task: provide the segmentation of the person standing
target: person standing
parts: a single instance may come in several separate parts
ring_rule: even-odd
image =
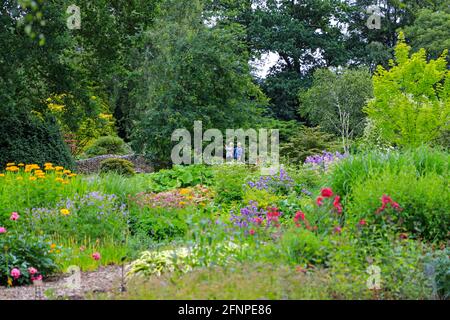
[[[231,162],[233,160],[234,156],[234,152],[235,148],[234,149],[234,144],[235,143],[231,142],[229,144],[225,146],[226,154],[226,162]]]
[[[243,149],[240,142],[239,141],[235,150],[235,157],[236,161],[241,162],[242,162],[243,158]]]

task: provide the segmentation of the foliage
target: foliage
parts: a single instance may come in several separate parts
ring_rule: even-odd
[[[325,131],[340,137],[344,150],[348,151],[351,139],[360,136],[363,132],[365,116],[362,110],[368,99],[372,98],[373,92],[371,76],[368,70],[360,69],[346,69],[335,72],[328,69],[320,69],[314,72],[312,86],[307,90],[301,91],[299,95],[300,105],[300,113],[309,120],[312,125],[319,126]]]
[[[421,50],[410,57],[410,47],[405,43],[403,34],[400,34],[395,56],[397,61],[390,63],[390,70],[379,67],[373,79],[375,98],[369,103],[365,109],[369,117],[380,130],[383,138],[400,146],[409,146],[416,147],[423,143],[431,143],[449,129],[448,119],[450,114],[449,94],[450,90],[450,73],[447,69],[447,63],[445,59],[447,52],[445,51],[439,59],[426,62],[426,50]]]
[[[409,40],[414,51],[418,51],[422,48],[425,48],[429,56],[430,57],[435,59],[439,57],[444,50],[450,50],[450,11],[448,7],[445,7],[445,1],[443,1],[442,10],[436,11],[429,9],[423,9],[418,11],[416,19],[412,25],[404,26],[403,30],[408,40]]]
[[[8,163],[6,169],[6,173],[0,173],[0,202],[2,206],[0,214],[0,223],[4,217],[2,216],[12,211],[20,211],[28,208],[50,206],[54,205],[63,198],[71,191],[71,187],[75,182],[77,175],[61,166],[54,166],[50,163],[46,163],[42,169],[38,164]]]
[[[280,146],[280,153],[282,157],[286,159],[286,161],[292,164],[302,164],[308,156],[313,156],[325,150],[334,151],[338,149],[336,140],[333,135],[322,132],[319,128],[311,128],[304,126],[297,131],[293,132],[288,142]]]
[[[103,155],[123,155],[129,152],[125,143],[121,138],[112,136],[105,136],[97,139],[85,150],[86,155],[90,157],[98,156]]]
[[[448,177],[450,160],[448,153],[427,147],[421,147],[416,149],[406,150],[401,152],[397,151],[386,153],[378,151],[372,151],[356,155],[350,156],[340,162],[330,174],[329,181],[333,190],[344,197],[351,195],[354,186],[366,180],[371,177],[380,175],[386,172],[394,175],[399,174],[403,171],[409,171],[414,167],[417,176],[423,176],[434,173],[445,178]]]
[[[244,193],[244,185],[247,180],[252,176],[251,170],[247,167],[243,165],[235,164],[227,164],[223,165],[214,167],[214,188],[216,195],[216,201],[219,203],[223,203],[228,204],[234,201],[238,201],[243,199]]]
[[[23,285],[32,283],[32,276],[29,271],[31,267],[36,269],[41,276],[45,277],[51,275],[57,268],[53,255],[49,251],[49,244],[44,237],[35,237],[19,235],[8,235],[2,234],[0,237],[0,245],[3,250],[0,256],[0,285]],[[14,267],[20,270],[21,276],[17,279],[12,279],[11,272]],[[37,273],[34,277],[38,277]]]
[[[213,184],[213,174],[211,168],[203,165],[192,165],[190,166],[175,166],[171,169],[164,169],[152,174],[151,176],[150,191],[159,192],[177,188],[185,188],[201,184],[207,186]]]
[[[221,130],[229,128],[248,127],[258,113],[257,108],[265,103],[265,98],[259,89],[252,81],[249,70],[247,53],[241,39],[243,29],[236,25],[222,28],[218,25],[212,27],[204,26],[200,1],[192,1],[188,4],[170,0],[162,6],[162,14],[153,28],[146,33],[142,45],[146,48],[150,48],[141,59],[140,71],[141,85],[134,93],[136,108],[136,125],[133,132],[133,141],[134,149],[147,155],[157,167],[166,167],[170,165],[170,155],[173,144],[171,137],[174,130],[184,128],[192,133],[194,121],[202,120],[203,130],[214,128]]]
[[[48,115],[42,117],[15,109],[2,108],[0,111],[0,132],[2,132],[2,138],[0,142],[0,164],[12,162],[21,163],[37,163],[42,165],[46,162],[50,161],[69,168],[73,167],[74,163],[69,151],[61,135],[58,127],[53,117]]]
[[[416,169],[413,167],[409,169],[405,168],[399,173],[386,172],[371,177],[353,187],[352,200],[349,206],[348,223],[356,225],[359,220],[364,218],[369,225],[373,225],[383,229],[382,232],[386,231],[386,221],[380,222],[380,218],[387,219],[388,223],[397,224],[398,231],[407,233],[408,237],[421,238],[431,241],[442,241],[448,238],[450,205],[450,196],[448,192],[448,177],[441,176],[434,173],[430,173],[417,177]],[[398,203],[401,208],[400,212],[378,213],[377,209],[381,206],[380,200],[383,195],[388,195]]]
[[[57,238],[66,239],[70,238],[79,243],[87,239],[94,241],[110,238],[120,241],[126,237],[128,229],[127,227],[128,211],[125,204],[119,202],[116,195],[112,194],[103,194],[99,192],[92,192],[82,196],[76,195],[69,199],[64,200],[60,202],[53,208],[31,208],[25,213],[24,222],[24,231],[38,234],[43,233]]]
[[[126,175],[130,176],[135,174],[134,165],[133,163],[127,160],[118,158],[108,158],[110,159],[103,160],[101,163],[100,168],[100,172],[102,173],[106,173],[113,172],[122,175]]]

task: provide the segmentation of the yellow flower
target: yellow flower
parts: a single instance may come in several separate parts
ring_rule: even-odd
[[[14,172],[18,172],[19,171],[19,167],[18,167],[14,165],[10,166],[9,166],[5,169],[8,171]]]
[[[7,167],[13,166],[16,164],[14,163],[7,163]]]
[[[65,216],[70,214],[70,211],[67,209],[61,209],[60,212],[62,215],[66,215]]]
[[[64,170],[63,173],[65,174],[69,174],[72,172],[69,170]]]
[[[73,173],[69,175],[70,178],[75,177],[78,175],[74,173]]]
[[[182,190],[181,188],[179,193],[182,195],[186,195],[190,193],[191,191],[187,188],[183,188]]]
[[[69,181],[65,180],[61,182],[63,183],[61,184],[65,184],[65,185],[69,184]]]
[[[18,166],[19,167],[23,167],[25,165],[23,163],[19,163]]]
[[[57,245],[53,243],[50,245],[51,250],[52,249],[55,249]]]
[[[56,171],[60,171],[64,170],[64,167],[60,166],[56,166],[55,169]]]
[[[41,170],[36,170],[35,173],[36,175],[40,175],[45,173]]]
[[[182,201],[178,203],[180,204],[178,205],[182,206],[186,204],[184,201]]]
[[[5,174],[0,174],[0,177],[5,177]]]
[[[65,180],[61,178],[56,178],[55,181],[58,182],[62,182]]]
[[[18,180],[20,180],[18,181],[23,180],[23,177],[19,176],[15,179]]]
[[[33,176],[29,177],[30,182],[31,181],[33,181],[37,180],[37,178]]]
[[[13,284],[12,279],[8,277],[8,278],[7,282],[8,286],[12,286]]]
[[[48,167],[52,167],[53,165],[54,164],[47,162],[49,163],[45,163],[44,166]]]

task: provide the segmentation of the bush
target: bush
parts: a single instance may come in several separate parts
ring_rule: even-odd
[[[171,169],[165,169],[151,175],[152,181],[150,187],[151,191],[160,192],[178,188],[185,188],[198,185],[211,185],[213,178],[212,171],[209,167],[202,165],[191,165],[189,166],[175,166]]]
[[[395,174],[413,168],[419,177],[428,173],[435,173],[448,178],[450,159],[449,153],[426,147],[419,147],[421,148],[406,150],[402,152],[394,151],[386,154],[379,152],[371,152],[348,157],[340,162],[332,171],[329,178],[329,184],[335,192],[343,196],[350,195],[354,186],[359,183],[384,172],[388,172]]]
[[[122,175],[130,176],[135,174],[134,165],[133,163],[125,159],[111,158],[112,159],[107,159],[102,161],[100,165],[100,172],[103,173],[112,173],[110,172],[116,173]]]
[[[328,245],[326,241],[321,239],[314,233],[303,228],[295,228],[283,234],[280,244],[282,256],[285,261],[290,264],[306,267],[310,264],[317,265],[321,265],[325,264],[326,259],[328,252]]]
[[[139,210],[133,210],[133,214],[131,218],[131,225],[133,234],[144,236],[148,237],[155,241],[164,241],[178,239],[184,237],[188,229],[188,225],[186,221],[187,215],[186,210],[182,209],[168,208],[157,208],[153,209],[147,208],[139,208]]]
[[[230,203],[234,201],[239,201],[243,199],[244,193],[244,184],[249,178],[253,176],[251,170],[247,166],[235,164],[226,164],[214,168],[214,188],[217,196],[215,200],[220,203]]]
[[[99,138],[93,142],[93,144],[86,149],[85,154],[89,157],[112,154],[113,155],[122,155],[127,154],[130,150],[122,139],[118,137],[110,136],[105,136]]]
[[[431,241],[448,239],[448,231],[450,227],[450,194],[448,190],[448,177],[441,176],[435,173],[428,173],[422,176],[417,176],[415,167],[401,172],[385,172],[361,182],[353,187],[352,200],[349,204],[347,220],[350,225],[356,225],[363,217],[370,228],[372,223],[381,224],[380,216],[397,223],[398,231],[407,232],[416,237],[422,237]],[[398,212],[376,212],[382,205],[380,200],[383,195],[389,195],[401,208]],[[377,226],[383,229],[382,232],[386,231],[384,226]]]
[[[403,33],[400,33],[399,40],[395,50],[395,62],[390,63],[391,69],[387,70],[379,66],[373,78],[374,90],[374,99],[368,103],[365,111],[376,127],[380,129],[381,137],[390,142],[400,146],[415,147],[425,143],[433,143],[449,130],[450,100],[450,74],[447,69],[446,50],[438,59],[428,61],[425,49],[420,50],[410,56],[411,47],[406,44]]]
[[[54,257],[50,251],[50,243],[43,237],[36,237],[29,235],[20,235],[13,231],[8,231],[0,236],[0,246],[2,253],[0,256],[0,285],[18,285],[30,284],[32,281],[32,276],[29,271],[29,268],[35,268],[38,272],[34,277],[41,275],[44,277],[51,274],[57,267],[54,261]],[[15,280],[11,275],[11,270],[15,268],[19,269],[21,275]]]
[[[55,120],[52,116],[48,115],[41,117],[23,112],[18,112],[14,113],[3,110],[0,113],[0,131],[2,134],[0,141],[0,164],[3,165],[10,162],[21,163],[34,163],[42,165],[47,162],[50,162],[70,168],[74,168],[74,163],[69,150],[66,145],[62,137],[58,126]]]
[[[291,136],[288,142],[280,146],[280,153],[283,159],[289,163],[294,164],[301,164],[305,161],[307,157],[318,154],[325,150],[332,151],[337,151],[339,148],[336,140],[333,135],[320,131],[320,128],[311,128],[304,126],[297,131],[291,134]]]

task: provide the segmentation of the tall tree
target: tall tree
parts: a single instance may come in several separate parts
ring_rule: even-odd
[[[171,135],[174,130],[180,128],[192,129],[195,120],[202,120],[204,129],[213,128],[221,129],[246,127],[257,113],[257,107],[265,102],[264,96],[259,89],[252,81],[249,70],[247,49],[242,40],[242,28],[235,24],[223,26],[208,26],[205,22],[200,1],[196,0],[185,4],[175,0],[167,0],[162,7],[162,13],[154,27],[149,29],[141,45],[142,49],[141,65],[138,70],[142,85],[133,93],[137,110],[133,139],[135,148],[145,153],[156,163],[165,166],[169,164],[172,146]]]
[[[314,73],[312,87],[305,91],[302,91],[299,95],[301,108],[300,111],[309,120],[310,124],[317,125],[327,132],[332,133],[341,138],[343,150],[348,151],[351,138],[359,136],[363,133],[365,121],[365,116],[362,110],[368,101],[373,95],[373,90],[371,76],[368,70],[362,69],[353,69],[341,70],[334,72],[328,69],[319,69]]]
[[[425,48],[430,58],[436,58],[440,56],[444,50],[450,50],[450,2],[449,0],[448,7],[438,11],[433,11],[429,9],[423,9],[419,11],[415,22],[411,25],[403,28],[406,37],[410,42],[414,51],[418,51],[421,48]]]

